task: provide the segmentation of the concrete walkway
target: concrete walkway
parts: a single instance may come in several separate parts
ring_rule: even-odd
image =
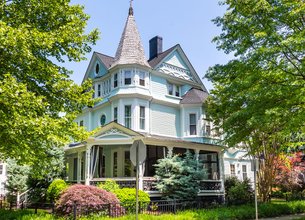
[[[259,218],[259,220],[295,220],[303,218],[305,218],[305,213],[301,213],[303,214],[298,214],[294,215],[284,216],[269,218]]]

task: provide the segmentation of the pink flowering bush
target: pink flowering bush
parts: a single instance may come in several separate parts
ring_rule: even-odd
[[[76,207],[77,215],[82,215],[101,212],[105,212],[111,216],[123,214],[123,208],[119,205],[119,201],[116,196],[112,193],[98,188],[94,186],[89,186],[78,184],[71,186],[62,193],[56,205],[56,213],[63,215],[70,215],[73,211],[75,205]]]

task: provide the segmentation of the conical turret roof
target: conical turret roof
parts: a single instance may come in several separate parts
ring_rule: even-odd
[[[133,9],[134,8],[130,7],[129,12],[123,33],[122,34],[119,45],[116,52],[115,59],[115,60],[111,67],[113,67],[117,65],[128,64],[137,64],[145,66],[150,67],[146,59],[143,46],[141,40],[136,24],[133,13]]]

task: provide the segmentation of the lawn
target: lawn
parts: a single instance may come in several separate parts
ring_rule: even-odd
[[[158,216],[141,214],[138,219],[145,220],[159,220],[163,219],[170,220],[190,220],[194,219],[207,220],[238,220],[255,219],[255,210],[253,205],[241,205],[243,206],[227,207],[223,207],[212,209],[202,209],[198,210],[188,211],[179,212],[175,214],[163,214]],[[286,202],[262,204],[259,205],[259,218],[269,217],[273,217],[282,215],[286,215],[300,213],[305,213],[305,201],[297,201],[293,202]],[[56,217],[50,214],[40,211],[36,214],[30,210],[20,210],[14,211],[4,210],[0,210],[0,219],[13,220],[63,220],[67,218]],[[105,217],[91,216],[89,217],[83,217],[78,219],[85,220],[108,220],[113,218]],[[118,218],[114,218],[117,220],[124,220],[135,219],[135,215],[131,215],[125,216]]]

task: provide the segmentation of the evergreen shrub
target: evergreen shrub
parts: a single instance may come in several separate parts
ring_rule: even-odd
[[[249,203],[253,200],[254,196],[254,192],[250,183],[250,179],[246,179],[243,181],[238,180],[236,177],[231,177],[225,180],[226,201],[229,205],[239,205],[247,203]]]
[[[67,188],[61,195],[56,205],[56,213],[64,215],[70,215],[73,211],[74,206],[76,206],[76,210],[78,214],[89,214],[101,212],[105,211],[109,212],[110,210],[109,216],[117,215],[123,212],[120,205],[119,206],[119,201],[117,197],[112,193],[94,186],[88,186],[79,184],[75,184]]]
[[[136,204],[136,189],[134,188],[121,188],[123,189],[118,189],[114,191],[114,193],[120,201],[122,206],[127,209],[127,211],[131,212],[135,212]],[[140,206],[141,209],[146,209],[150,202],[150,199],[149,194],[141,190],[139,190],[138,199]]]
[[[68,185],[67,184],[64,180],[60,179],[55,179],[49,186],[47,190],[47,199],[51,202],[56,202],[58,199],[61,193],[66,189],[67,189]]]

